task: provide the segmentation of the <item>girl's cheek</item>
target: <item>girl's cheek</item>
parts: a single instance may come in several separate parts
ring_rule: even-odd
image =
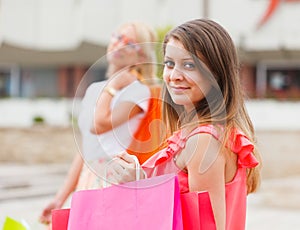
[[[170,81],[169,80],[169,74],[170,74],[168,69],[166,68],[164,68],[163,73],[163,80],[166,82]]]

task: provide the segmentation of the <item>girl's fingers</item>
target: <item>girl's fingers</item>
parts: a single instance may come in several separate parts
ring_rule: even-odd
[[[111,173],[115,180],[117,180],[118,183],[123,183],[131,181],[136,180],[136,174],[135,163],[129,163],[122,158],[118,157],[116,157],[110,167]],[[131,157],[127,158],[129,156],[125,156],[125,158],[126,160],[134,162]]]
[[[130,164],[135,164],[136,162],[137,161],[133,158],[137,158],[135,156],[127,153],[128,152],[124,152],[119,155],[117,157],[124,160],[126,162]]]
[[[123,162],[118,159],[117,158],[111,166],[112,170],[113,171],[119,175],[123,174],[125,169],[125,166],[123,166]]]

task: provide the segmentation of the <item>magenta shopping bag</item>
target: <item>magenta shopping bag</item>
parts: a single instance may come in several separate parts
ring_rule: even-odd
[[[160,176],[119,185],[114,185],[108,188],[91,190],[78,191],[73,194],[71,204],[71,208],[69,217],[68,230],[122,230],[126,229],[131,230],[136,230],[140,229],[147,230],[183,230],[179,187],[176,175],[171,174]]]

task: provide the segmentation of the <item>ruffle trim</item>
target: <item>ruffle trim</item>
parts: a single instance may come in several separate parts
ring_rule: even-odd
[[[144,168],[153,168],[179,153],[185,146],[186,142],[189,137],[199,133],[207,133],[212,135],[219,140],[218,130],[212,125],[202,125],[193,130],[188,136],[184,137],[183,138],[182,133],[180,130],[174,133],[171,137],[167,139],[168,145],[166,148],[158,152],[146,161],[142,166]],[[245,168],[251,168],[257,166],[259,163],[253,154],[254,146],[246,136],[240,131],[236,130],[233,136],[229,147],[232,151],[238,155],[238,166]]]
[[[232,140],[231,146],[230,147],[231,151],[237,154],[238,156],[238,163],[239,167],[248,168],[252,168],[258,165],[259,163],[258,161],[253,154],[254,146],[246,136],[241,132],[237,130],[235,136],[235,140]]]

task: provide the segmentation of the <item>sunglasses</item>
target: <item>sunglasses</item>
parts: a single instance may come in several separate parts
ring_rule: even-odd
[[[113,43],[121,43],[128,48],[133,49],[137,51],[140,51],[141,49],[140,45],[134,40],[127,37],[127,36],[123,34],[119,34],[113,33],[115,34],[112,34]]]

